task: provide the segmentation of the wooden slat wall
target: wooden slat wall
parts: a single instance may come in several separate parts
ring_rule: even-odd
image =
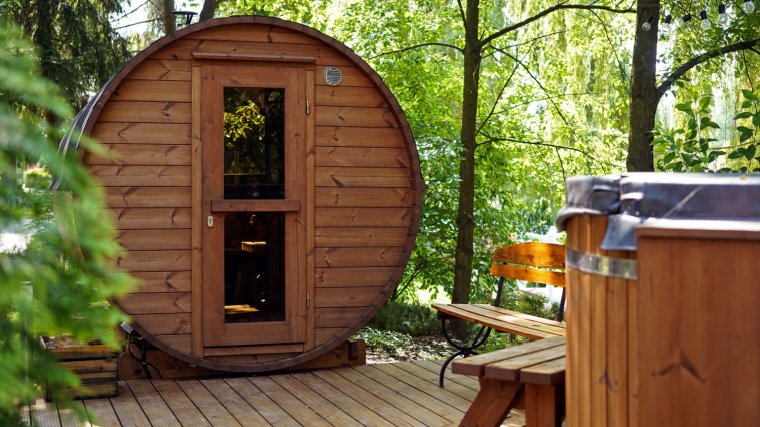
[[[309,36],[279,27],[227,25],[196,32],[168,44],[140,63],[121,82],[104,107],[91,133],[105,144],[105,153],[98,155],[86,154],[84,160],[105,187],[107,205],[113,210],[125,253],[117,263],[143,281],[137,292],[119,298],[121,305],[146,330],[171,348],[191,353],[191,332],[198,319],[192,317],[191,176],[192,51],[314,56],[314,105],[310,116],[314,122],[315,148],[308,154],[313,160],[315,190],[307,197],[314,202],[313,268],[314,292],[312,296],[314,339],[317,346],[344,332],[358,321],[365,322],[379,296],[399,272],[397,267],[408,255],[405,246],[412,222],[415,192],[412,161],[401,128],[387,102],[374,83],[341,52]],[[327,86],[322,77],[326,66],[339,66],[344,78],[338,87]]]
[[[92,135],[104,144],[105,154],[98,156],[87,152],[82,159],[105,188],[107,205],[113,210],[120,241],[125,250],[118,260],[119,265],[142,282],[135,292],[117,298],[121,308],[133,316],[134,321],[151,334],[162,337],[163,342],[173,348],[185,349],[192,330],[191,295],[191,163],[190,128],[191,84],[190,61],[148,59],[144,61],[124,79],[108,100],[93,129]]]
[[[399,126],[380,93],[357,68],[339,66],[343,74],[343,82],[337,87],[326,86],[321,76],[324,68],[317,60],[316,80],[315,223],[315,267],[316,343],[320,344],[340,333],[371,311],[370,307],[390,282],[403,253],[410,225],[414,190],[410,158]]]

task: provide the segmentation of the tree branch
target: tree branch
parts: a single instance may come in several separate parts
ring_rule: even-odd
[[[749,40],[724,47],[715,49],[710,52],[694,57],[689,60],[667,76],[661,84],[657,87],[656,91],[658,100],[672,87],[673,83],[694,67],[716,57],[731,53],[750,49],[759,44],[760,44],[760,38]]]
[[[603,167],[602,162],[598,160],[589,153],[583,150],[577,148],[541,142],[533,141],[528,141],[520,140],[509,138],[498,138],[492,137],[483,132],[479,133],[486,137],[487,141],[479,143],[478,145],[482,145],[495,142],[511,142],[531,145],[542,146],[558,149],[565,149],[578,152],[584,155],[590,159],[598,163]]]
[[[630,99],[630,78],[627,78],[622,62],[619,57],[608,31],[607,25],[596,12],[592,11],[591,12],[598,20],[602,26],[603,29],[608,42],[616,60],[620,74],[622,82],[626,90],[627,95],[628,95]]]
[[[151,19],[139,22],[133,23],[119,27],[113,29],[116,30],[117,30],[133,26],[143,24],[158,21],[162,19],[160,18],[154,18],[156,19]]]
[[[442,43],[437,43],[433,42],[431,43],[425,43],[404,48],[396,50],[381,53],[371,58],[372,59],[382,56],[397,53],[428,46],[441,46],[451,48],[463,53],[463,49],[456,46]]]
[[[463,8],[461,1],[462,0],[457,0],[458,7],[460,12],[460,15],[462,19],[463,25],[466,26],[466,15]]]
[[[603,10],[616,13],[636,13],[636,9],[617,9],[606,6],[590,4],[591,5],[579,5],[565,4],[570,0],[566,0],[563,2],[559,3],[532,16],[520,22],[500,30],[481,40],[477,47],[479,49],[485,46],[495,39],[501,36],[524,26],[556,11],[570,9],[593,10]]]
[[[479,133],[493,115],[498,104],[499,99],[500,99],[509,83],[510,83],[517,70],[518,66],[516,65],[513,70],[509,77],[500,90],[489,113],[483,121],[476,131],[476,133]]]

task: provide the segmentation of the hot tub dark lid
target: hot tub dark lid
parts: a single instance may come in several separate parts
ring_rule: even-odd
[[[629,173],[597,177],[589,176],[572,177],[566,180],[566,203],[557,216],[558,229],[564,230],[567,220],[572,216],[584,214],[609,216],[608,228],[601,246],[602,250],[636,250],[635,228],[646,222],[674,219],[760,221],[760,176],[733,174],[689,173]]]

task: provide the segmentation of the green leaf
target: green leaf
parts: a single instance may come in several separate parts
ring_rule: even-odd
[[[676,104],[675,107],[678,110],[686,113],[690,113],[692,112],[691,103],[689,102],[685,102],[687,103]]]
[[[750,101],[757,101],[758,99],[757,97],[752,91],[748,90],[742,90],[742,95],[743,93],[744,98]]]
[[[751,145],[745,148],[744,157],[750,162],[755,155],[756,151],[756,147],[755,145]]]
[[[675,157],[675,153],[671,152],[664,156],[663,160],[665,163],[669,163],[673,161]]]
[[[706,109],[709,105],[711,100],[710,97],[703,97],[699,102],[699,108],[702,109]]]
[[[687,125],[687,127],[690,129],[697,129],[697,123],[695,119],[690,119]]]
[[[759,111],[752,117],[752,121],[753,125],[757,128],[760,128],[760,111]]]
[[[744,152],[739,149],[736,150],[728,154],[727,158],[730,159],[738,159],[744,157]]]
[[[752,116],[752,113],[750,112],[744,112],[740,113],[733,117],[737,120],[747,118]]]

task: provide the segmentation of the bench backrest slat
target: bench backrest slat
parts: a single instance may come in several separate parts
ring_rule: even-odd
[[[563,287],[565,286],[565,273],[546,270],[542,270],[524,267],[500,264],[494,264],[491,265],[490,275],[522,280],[538,283],[546,284]]]
[[[565,269],[565,246],[558,244],[541,243],[533,242],[527,242],[519,244],[496,249],[493,256],[493,261],[503,263],[517,264],[536,267],[560,269]]]

